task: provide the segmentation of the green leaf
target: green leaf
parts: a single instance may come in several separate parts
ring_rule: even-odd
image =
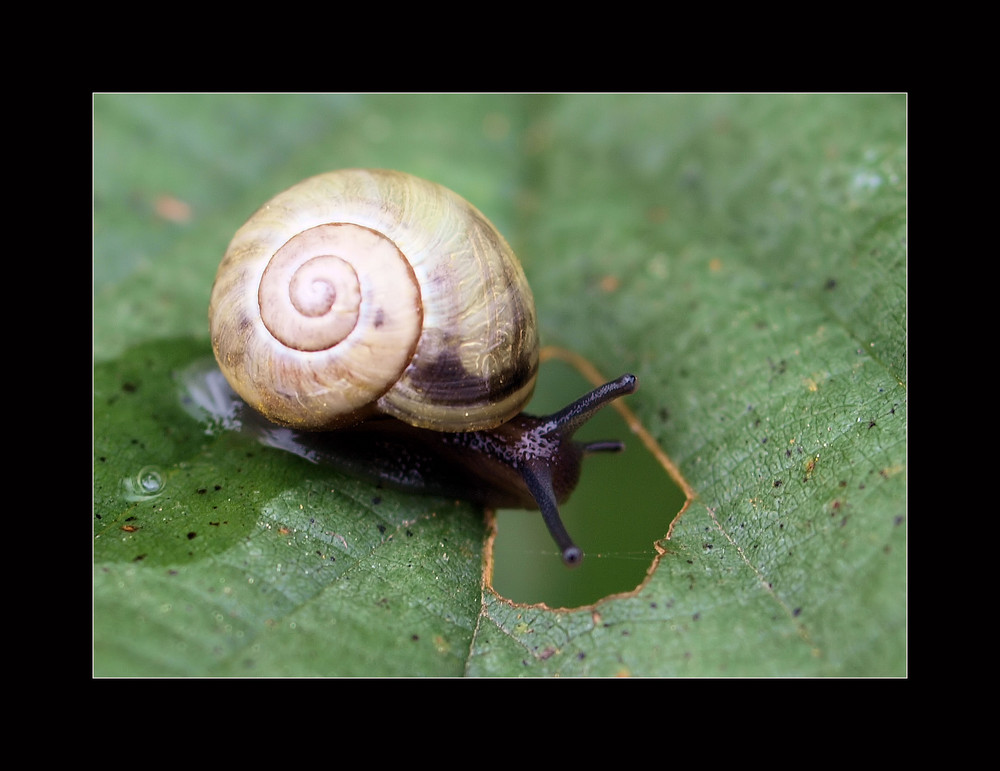
[[[901,676],[906,674],[906,99],[897,95],[372,95],[97,95],[94,104],[94,671],[101,676],[395,676]],[[496,595],[483,573],[489,522],[471,505],[385,491],[205,424],[185,408],[183,374],[209,355],[206,312],[213,275],[230,236],[258,205],[303,177],[347,165],[397,168],[435,180],[466,196],[500,228],[521,258],[534,290],[543,342],[584,355],[607,376],[633,371],[641,389],[626,401],[697,494],[667,541],[664,536],[680,505],[658,486],[628,476],[638,444],[610,460],[625,476],[600,486],[644,494],[656,515],[647,550],[600,541],[582,545],[596,564],[636,563],[639,568],[618,595],[531,606]],[[543,535],[541,544],[523,547],[518,564],[559,559]],[[624,498],[606,517],[624,522],[636,506]],[[506,524],[530,515],[500,512],[495,521],[502,538]]]

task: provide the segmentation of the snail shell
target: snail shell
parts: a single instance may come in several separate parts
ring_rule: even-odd
[[[379,412],[416,426],[441,431],[471,431],[498,426],[518,414],[533,392],[538,365],[538,339],[533,298],[522,268],[504,238],[474,206],[441,185],[396,171],[351,169],[314,176],[277,195],[253,214],[234,236],[217,272],[209,309],[212,345],[220,367],[238,395],[270,420],[296,429],[319,430],[351,425]]]

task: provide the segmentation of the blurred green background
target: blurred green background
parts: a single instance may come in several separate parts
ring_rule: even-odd
[[[94,97],[95,671],[101,675],[900,675],[905,673],[906,98],[899,95],[98,95]],[[613,467],[595,512],[566,515],[589,557],[581,571],[565,571],[544,531],[536,546],[518,534],[504,563],[520,575],[541,564],[559,569],[537,597],[482,585],[483,518],[471,507],[386,493],[228,435],[210,434],[180,406],[177,372],[210,354],[205,313],[215,269],[232,233],[264,200],[308,175],[344,166],[393,167],[441,182],[475,203],[511,241],[535,291],[542,341],[581,353],[608,376],[634,371],[642,388],[627,400],[698,493],[656,569],[637,592],[599,602],[606,589],[579,590],[586,568],[630,567],[622,592],[641,582],[680,502],[661,474],[637,481],[641,450],[630,438],[627,454],[589,460],[584,483]],[[636,548],[589,534],[589,521],[623,522],[640,506],[649,503]],[[538,398],[564,404],[586,389],[574,376],[545,372]],[[527,513],[499,513],[499,541],[522,524],[540,524]],[[136,476],[152,466],[159,480],[152,495],[130,495]],[[597,431],[622,430],[611,412]]]

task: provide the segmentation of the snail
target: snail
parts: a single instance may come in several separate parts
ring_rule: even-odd
[[[553,415],[534,417],[521,412],[534,391],[539,365],[539,343],[533,297],[522,267],[502,235],[473,205],[446,187],[402,172],[372,169],[347,169],[310,177],[269,200],[236,232],[220,264],[212,290],[209,309],[211,340],[216,360],[229,385],[256,414],[289,431],[312,459],[407,490],[451,496],[494,508],[538,508],[567,566],[578,564],[583,556],[563,526],[558,509],[577,484],[584,455],[624,449],[619,441],[578,442],[572,434],[600,408],[637,388],[637,379],[630,373],[597,388]]]

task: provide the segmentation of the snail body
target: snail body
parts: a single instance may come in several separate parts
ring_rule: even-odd
[[[537,418],[521,413],[535,388],[539,357],[534,302],[524,272],[505,239],[474,206],[444,187],[397,171],[352,169],[314,176],[273,197],[237,231],[219,267],[208,310],[215,360],[232,388],[258,414],[293,433],[295,443],[310,448],[302,454],[405,489],[455,496],[489,506],[539,507],[566,563],[575,565],[582,556],[560,522],[558,507],[576,485],[582,457],[589,452],[621,450],[617,442],[578,443],[572,433],[602,405],[637,388],[631,374],[600,387],[555,415]]]

